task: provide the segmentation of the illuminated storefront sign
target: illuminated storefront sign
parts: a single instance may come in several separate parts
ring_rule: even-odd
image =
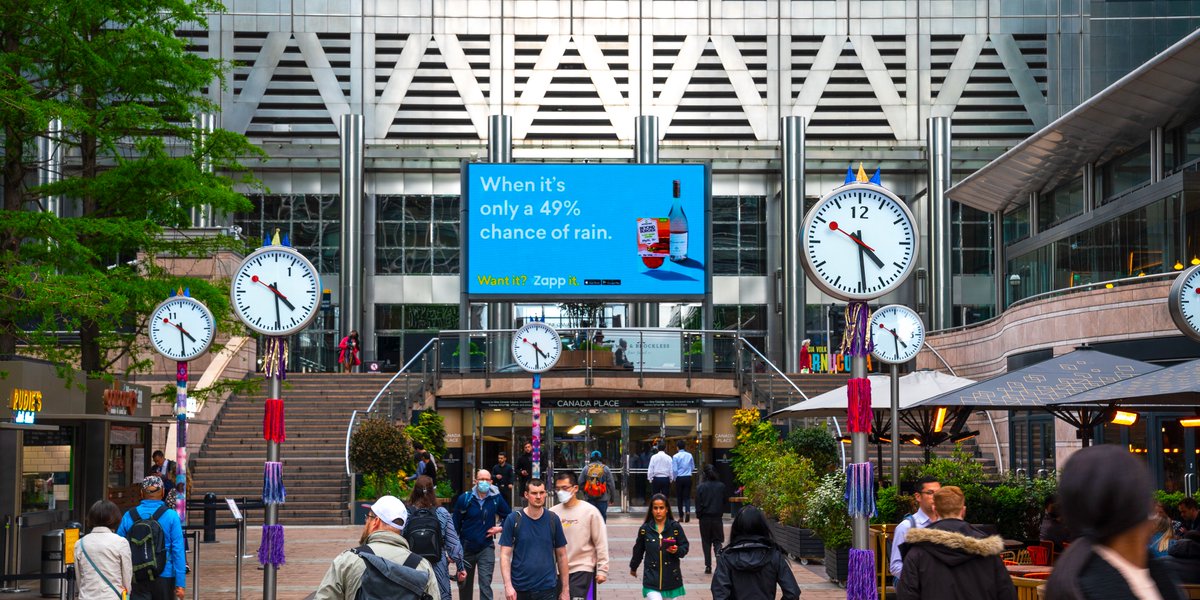
[[[42,393],[37,391],[18,389],[14,389],[10,399],[10,409],[14,411],[14,422],[21,424],[34,424],[36,419],[36,414],[42,410]]]
[[[109,389],[104,391],[103,395],[105,410],[107,414],[120,415],[133,415],[137,407],[138,395],[136,391],[130,391]]]

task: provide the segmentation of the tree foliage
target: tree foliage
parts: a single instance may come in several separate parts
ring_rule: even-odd
[[[419,443],[438,461],[446,455],[446,433],[443,417],[435,412],[429,410],[421,412],[416,423],[408,425],[405,429],[407,436],[415,443]],[[439,481],[445,479],[444,469],[439,469],[437,473]]]
[[[403,428],[395,425],[388,419],[383,417],[372,417],[363,421],[351,436],[349,457],[352,465],[357,470],[380,480],[390,474],[396,473],[412,462],[412,452],[410,438]]]
[[[108,375],[120,364],[133,371],[146,368],[136,341],[150,310],[177,288],[187,287],[211,308],[227,329],[232,323],[224,283],[169,274],[161,265],[161,257],[207,258],[220,247],[246,248],[231,238],[194,240],[162,235],[166,230],[189,227],[191,209],[208,205],[218,214],[249,210],[250,204],[238,190],[256,186],[242,162],[264,156],[241,135],[219,130],[201,138],[193,120],[197,114],[216,112],[217,106],[205,96],[225,77],[229,64],[194,54],[176,31],[207,29],[204,15],[224,10],[215,0],[8,0],[0,10],[0,125],[3,129],[3,205],[0,209],[0,354],[30,354],[98,376]],[[39,137],[59,146],[66,158],[59,182],[37,184]],[[46,211],[52,197],[72,208],[61,217]],[[47,135],[51,119],[61,120],[61,132]]]
[[[798,455],[809,459],[818,474],[824,474],[836,471],[839,465],[838,442],[825,426],[794,429],[789,433],[786,439],[787,446]]]

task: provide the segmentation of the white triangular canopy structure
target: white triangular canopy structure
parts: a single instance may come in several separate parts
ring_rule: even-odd
[[[922,401],[975,383],[975,381],[933,371],[923,370],[907,374],[899,378],[899,410],[905,410]],[[775,412],[772,416],[793,417],[793,418],[843,416],[847,413],[847,386],[843,386]],[[890,410],[890,374],[869,375],[871,385],[873,410]]]

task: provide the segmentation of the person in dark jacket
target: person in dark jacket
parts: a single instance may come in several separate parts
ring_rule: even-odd
[[[688,552],[689,544],[681,524],[672,518],[669,504],[666,495],[656,494],[651,498],[650,509],[644,522],[638,531],[630,563],[630,575],[636,578],[638,568],[644,557],[646,566],[642,579],[644,597],[651,600],[681,597],[686,593],[682,576],[680,561]]]
[[[1164,560],[1150,560],[1148,545],[1153,524],[1148,518],[1153,508],[1153,487],[1149,472],[1144,462],[1117,445],[1102,444],[1077,451],[1068,459],[1060,473],[1058,492],[1059,509],[1069,530],[1077,537],[1057,561],[1046,587],[1046,600],[1084,600],[1116,598],[1135,598],[1134,587],[1154,585],[1163,600],[1181,600],[1185,597],[1178,586],[1169,564]]]
[[[493,480],[494,485],[499,489],[501,495],[511,506],[515,501],[512,495],[513,486],[515,479],[515,473],[513,465],[507,461],[507,453],[502,451],[498,453],[498,461],[492,470]]]
[[[909,530],[906,540],[899,548],[903,557],[903,574],[896,586],[897,599],[902,600],[928,600],[979,599],[1016,600],[1016,590],[999,554],[1004,551],[1003,537],[988,536],[963,520],[965,514],[964,495],[958,486],[944,486],[934,494],[934,504],[938,519],[925,528]]]
[[[453,523],[463,548],[463,561],[466,572],[465,578],[459,581],[459,600],[472,600],[476,572],[478,571],[480,596],[481,600],[493,600],[491,582],[495,564],[495,551],[493,537],[502,532],[502,527],[497,524],[497,518],[502,523],[511,512],[509,505],[501,496],[499,491],[492,483],[491,473],[484,468],[477,471],[473,487],[459,496],[454,505],[452,516]]]
[[[1200,531],[1193,531],[1186,534],[1172,546],[1168,552],[1169,557],[1168,562],[1172,567],[1176,575],[1182,584],[1200,585]]]
[[[775,544],[768,524],[761,510],[753,506],[748,506],[740,510],[731,527],[730,544],[717,556],[717,569],[711,584],[712,600],[774,600],[776,586],[782,591],[782,600],[797,600],[800,595],[800,589],[786,557]]]
[[[712,568],[711,555],[719,555],[724,538],[722,516],[724,512],[725,501],[728,496],[726,486],[718,477],[712,464],[705,464],[703,471],[703,481],[697,489],[696,510],[699,523],[705,567],[705,574],[712,574]]]

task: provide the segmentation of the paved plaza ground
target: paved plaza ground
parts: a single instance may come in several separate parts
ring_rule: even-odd
[[[357,544],[362,526],[319,527],[293,526],[286,529],[287,564],[278,573],[277,596],[278,600],[303,600],[314,592],[333,558],[341,551]],[[638,579],[630,578],[628,564],[640,518],[614,515],[608,520],[611,561],[611,580],[600,587],[599,597],[605,600],[636,600],[641,598],[640,569]],[[219,530],[219,543],[200,545],[198,598],[205,600],[229,600],[235,598],[235,535],[233,530]],[[709,591],[710,575],[705,575],[697,521],[693,521],[683,525],[692,545],[689,555],[682,560],[687,596],[693,598],[712,598]],[[803,600],[828,600],[845,598],[844,590],[826,580],[822,566],[814,564],[806,566],[792,560],[792,569],[800,585]],[[254,557],[244,560],[242,599],[262,599],[262,574]],[[259,530],[248,530],[247,554],[253,554],[258,547]],[[494,599],[504,599],[498,566],[493,581]],[[4,595],[11,599],[38,598],[37,593]],[[187,597],[192,598],[190,586]],[[37,587],[32,582],[26,587]]]

